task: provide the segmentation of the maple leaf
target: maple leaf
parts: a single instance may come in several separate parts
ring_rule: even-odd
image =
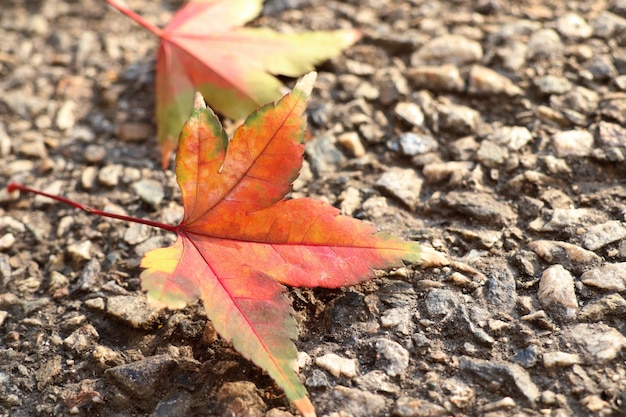
[[[250,115],[229,140],[216,115],[207,108],[198,94],[191,116],[181,131],[176,162],[176,176],[183,195],[184,217],[180,224],[175,226],[103,212],[17,184],[9,184],[9,190],[20,189],[55,198],[92,213],[151,225],[176,233],[178,238],[172,246],[153,250],[144,255],[141,265],[145,270],[141,275],[142,286],[151,302],[173,308],[180,308],[201,299],[215,330],[244,356],[266,371],[284,391],[304,417],[315,416],[315,410],[295,370],[297,329],[291,306],[282,283],[292,286],[336,288],[362,282],[374,276],[373,269],[401,266],[404,260],[432,266],[449,264],[448,258],[436,251],[377,231],[373,225],[340,214],[337,209],[325,203],[305,198],[289,200],[284,198],[299,173],[303,160],[305,121],[303,114],[316,75],[312,73],[303,78],[290,93],[275,104],[266,105]]]
[[[279,33],[265,28],[240,27],[254,18],[261,12],[263,0],[192,0],[174,15],[170,23],[163,29],[154,26],[132,11],[119,0],[106,0],[109,4],[136,21],[159,37],[161,42],[158,50],[156,68],[156,102],[157,136],[162,148],[162,165],[164,169],[169,165],[171,154],[175,150],[179,133],[192,108],[195,91],[200,91],[211,108],[232,119],[238,119],[246,116],[262,104],[276,100],[282,96],[283,85],[273,74],[296,77],[312,70],[314,65],[334,56],[360,38],[360,32],[355,30],[345,30],[309,32],[290,34]]]

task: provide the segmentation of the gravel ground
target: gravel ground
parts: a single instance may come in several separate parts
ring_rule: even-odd
[[[300,327],[301,374],[320,415],[337,417],[412,416],[626,416],[626,161],[626,1],[488,0],[268,0],[258,24],[284,30],[362,28],[364,39],[340,57],[322,65],[308,114],[314,141],[307,145],[307,162],[292,195],[319,198],[397,235],[421,241],[480,271],[473,275],[454,268],[422,270],[412,264],[360,286],[340,290],[290,289]],[[41,198],[10,196],[0,191],[0,416],[252,416],[285,417],[295,414],[271,379],[216,336],[199,303],[178,311],[157,311],[146,305],[139,286],[139,262],[145,251],[168,244],[174,237],[146,227],[97,218]],[[105,209],[175,224],[181,217],[180,195],[172,172],[160,170],[152,117],[155,38],[98,0],[3,0],[0,27],[0,181],[14,180]],[[167,23],[179,1],[128,0],[129,5],[154,23]]]

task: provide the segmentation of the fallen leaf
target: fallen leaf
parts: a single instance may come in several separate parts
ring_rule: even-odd
[[[403,265],[403,260],[429,266],[449,264],[448,258],[436,251],[377,231],[373,225],[339,214],[339,210],[325,203],[306,198],[287,200],[285,196],[299,173],[303,160],[306,102],[315,80],[315,72],[303,78],[290,93],[275,104],[266,105],[250,115],[229,140],[216,115],[205,106],[201,96],[197,94],[194,108],[180,135],[176,164],[176,173],[184,208],[184,219],[176,226],[104,212],[16,184],[9,184],[8,189],[29,191],[59,200],[91,213],[150,225],[176,233],[178,237],[173,246],[152,250],[144,256],[141,265],[145,270],[141,276],[142,286],[151,302],[171,308],[181,308],[200,299],[216,331],[244,356],[269,373],[304,417],[316,416],[315,410],[295,370],[297,329],[292,307],[282,284],[293,286],[335,288],[359,283],[374,277],[373,270]]]
[[[333,57],[360,38],[360,32],[353,30],[320,31],[289,34],[279,33],[266,28],[241,27],[261,12],[263,0],[192,0],[175,14],[170,23],[163,29],[154,26],[132,11],[120,0],[106,0],[109,4],[139,23],[159,37],[161,42],[158,50],[156,68],[156,111],[158,138],[162,148],[162,165],[165,169],[176,146],[179,133],[192,108],[195,91],[200,91],[211,108],[232,119],[243,118],[261,105],[278,99],[283,93],[284,86],[274,75],[297,77],[313,69],[314,65]]]

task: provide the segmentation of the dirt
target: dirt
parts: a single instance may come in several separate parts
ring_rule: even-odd
[[[344,290],[289,289],[299,325],[300,373],[320,416],[551,416],[626,415],[626,223],[626,4],[622,1],[554,1],[460,0],[266,1],[264,14],[252,24],[287,30],[360,28],[364,39],[340,56],[318,67],[319,76],[308,111],[312,142],[307,145],[307,164],[291,196],[322,199],[387,231],[445,252],[457,263],[450,268],[422,269],[417,265],[377,273],[378,279]],[[18,197],[0,191],[0,416],[289,416],[296,413],[271,379],[216,335],[199,302],[179,311],[157,310],[147,305],[139,283],[139,262],[145,251],[171,243],[172,235],[91,216],[64,205],[25,195]],[[17,181],[104,209],[174,224],[181,219],[180,195],[172,170],[161,171],[153,119],[155,38],[128,19],[96,0],[4,0],[0,23],[0,183]],[[129,6],[157,25],[165,25],[181,2],[128,0]],[[138,196],[137,182],[154,179],[162,188],[164,198],[156,203]]]

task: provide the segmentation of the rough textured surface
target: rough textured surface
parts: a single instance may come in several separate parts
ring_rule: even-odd
[[[358,287],[338,290],[290,289],[300,328],[300,373],[321,416],[618,416],[626,414],[626,307],[623,270],[626,262],[626,3],[620,1],[404,0],[266,0],[263,16],[253,23],[287,31],[357,27],[364,31],[363,41],[321,67],[308,112],[312,139],[307,146],[305,166],[292,195],[323,199],[354,216],[372,222],[384,230],[434,246],[460,263],[453,267],[423,271],[411,264]],[[144,227],[93,217],[45,199],[13,196],[0,188],[0,416],[100,415],[105,416],[212,416],[237,415],[287,417],[296,414],[270,379],[217,336],[199,304],[177,311],[158,311],[146,306],[139,282],[141,256],[149,249],[170,243],[172,236]],[[172,171],[161,171],[153,124],[155,39],[99,0],[4,0],[0,22],[0,177],[62,194],[95,207],[175,224],[181,219],[180,194]],[[128,0],[128,5],[156,24],[164,25],[181,0]]]

